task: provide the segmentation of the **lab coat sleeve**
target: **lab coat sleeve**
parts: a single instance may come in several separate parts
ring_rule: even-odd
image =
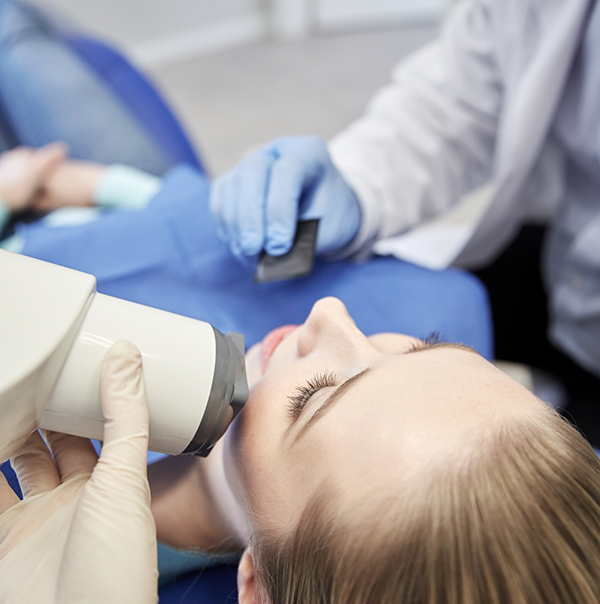
[[[490,0],[461,0],[451,11],[438,39],[400,63],[393,72],[392,81],[373,98],[364,116],[352,124],[328,143],[333,161],[356,192],[362,205],[363,221],[358,237],[346,253],[352,254],[367,251],[378,240],[402,233],[430,218],[439,215],[458,202],[465,193],[484,183],[492,172],[495,139],[502,97],[500,70],[494,56],[494,16]]]
[[[94,193],[94,201],[96,206],[103,207],[125,209],[140,209],[144,208],[161,187],[161,179],[145,172],[122,164],[114,164],[109,166]]]

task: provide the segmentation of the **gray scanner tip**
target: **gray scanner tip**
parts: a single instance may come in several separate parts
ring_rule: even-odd
[[[254,278],[254,283],[263,283],[296,278],[306,276],[311,272],[314,265],[316,250],[316,244],[319,219],[298,221],[294,242],[289,252],[280,256],[272,256],[263,251],[256,268]]]

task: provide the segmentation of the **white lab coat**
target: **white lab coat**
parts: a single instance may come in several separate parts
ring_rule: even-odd
[[[435,269],[453,264],[473,266],[490,259],[509,240],[525,217],[535,212],[540,199],[550,207],[560,198],[559,157],[548,136],[593,0],[462,0],[453,7],[438,39],[401,63],[394,71],[392,82],[374,97],[365,115],[329,143],[334,162],[357,192],[363,207],[363,224],[352,252],[369,251],[397,256]]]

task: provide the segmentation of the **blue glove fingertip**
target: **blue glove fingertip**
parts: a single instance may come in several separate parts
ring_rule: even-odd
[[[267,242],[265,246],[265,250],[269,255],[274,256],[278,256],[282,255],[286,253],[291,249],[293,241],[288,239],[289,240],[274,240],[272,239]]]
[[[262,248],[262,240],[256,234],[252,233],[245,233],[241,238],[239,247],[245,256],[254,256],[260,252]]]

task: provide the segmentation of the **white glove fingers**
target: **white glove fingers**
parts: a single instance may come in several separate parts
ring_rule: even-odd
[[[149,487],[146,476],[139,472],[121,472],[116,468],[103,465],[101,459],[82,495],[71,532],[73,536],[73,546],[64,559],[72,572],[70,578],[59,583],[57,602],[88,602],[92,593],[96,602],[104,602],[112,604],[147,604],[157,601],[158,572],[157,568],[156,529],[150,507]],[[98,572],[90,573],[90,559]],[[88,550],[89,557],[82,557],[80,552]],[[105,569],[113,569],[107,575]]]
[[[62,482],[64,482],[79,474],[91,474],[98,460],[98,456],[94,448],[89,440],[84,438],[48,431],[43,434],[50,448]]]
[[[0,515],[6,511],[14,505],[20,501],[19,498],[8,483],[7,479],[1,471],[0,474]]]
[[[145,473],[149,423],[141,355],[134,345],[126,341],[120,341],[115,343],[107,353],[101,369],[100,388],[101,405],[105,420],[104,437],[104,445],[100,458],[102,464],[126,465],[134,469],[142,469]]]
[[[24,498],[50,491],[60,485],[60,478],[50,453],[39,432],[35,431],[21,447],[11,459],[11,464],[18,478]]]
[[[22,157],[27,157],[32,155],[37,150],[34,148],[23,145],[18,145],[11,150],[15,157],[17,156]]]
[[[266,204],[266,241],[265,248],[268,253],[274,255],[280,255],[286,253],[291,248],[295,234],[299,205],[302,195],[305,182],[311,175],[307,174],[305,164],[297,161],[293,158],[283,157],[275,163],[272,172]]]

